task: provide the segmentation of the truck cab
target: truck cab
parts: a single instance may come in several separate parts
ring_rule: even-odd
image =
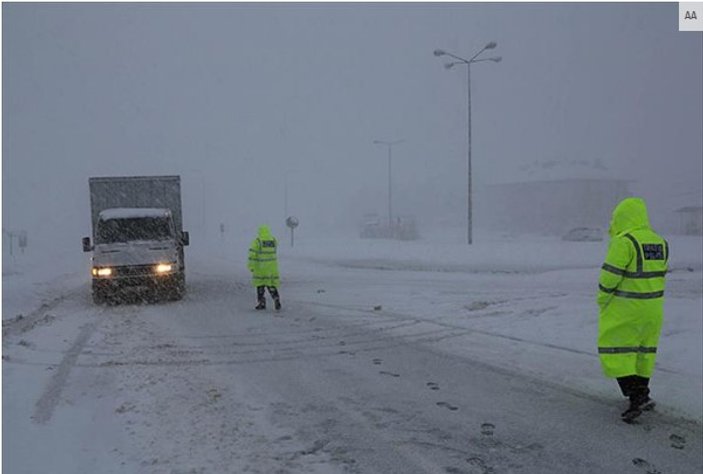
[[[183,246],[188,245],[188,232],[177,235],[170,210],[151,208],[119,208],[103,210],[99,213],[95,243],[91,247],[89,238],[84,238],[84,251],[93,251],[92,266],[92,274],[93,296],[96,303],[101,303],[115,296],[119,292],[127,290],[151,290],[174,299],[181,299],[185,289],[185,266],[183,256]]]
[[[185,292],[185,270],[184,249],[189,243],[189,233],[181,230],[180,201],[180,184],[177,177],[128,177],[124,178],[91,178],[91,206],[93,210],[93,243],[89,237],[83,237],[83,252],[93,252],[91,261],[92,295],[96,304],[123,299],[131,295],[146,295],[173,300],[181,299]],[[138,207],[134,204],[165,204],[170,207]],[[130,204],[135,207],[111,207],[110,204]]]

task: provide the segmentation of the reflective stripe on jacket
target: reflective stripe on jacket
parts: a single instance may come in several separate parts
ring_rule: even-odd
[[[613,378],[631,375],[651,377],[654,367],[658,342],[662,326],[665,279],[669,254],[668,242],[649,228],[649,222],[644,202],[637,198],[626,198],[614,209],[610,228],[611,237],[608,252],[600,273],[597,301],[600,309],[598,347],[601,364],[606,376]]]
[[[248,267],[252,274],[252,285],[256,287],[263,286],[278,287],[280,283],[277,260],[277,239],[271,235],[268,226],[260,226],[258,235],[252,242],[249,249]]]

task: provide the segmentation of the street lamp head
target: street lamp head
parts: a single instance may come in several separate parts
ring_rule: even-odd
[[[451,69],[455,64],[456,63],[447,63],[443,66],[447,69]]]
[[[485,49],[494,49],[497,45],[497,43],[493,41],[491,42],[489,42],[485,47]]]
[[[442,56],[446,54],[446,52],[440,49],[435,49],[433,53],[435,57],[436,56]]]
[[[502,61],[502,57],[494,57],[496,58],[491,58],[491,60],[497,63]]]

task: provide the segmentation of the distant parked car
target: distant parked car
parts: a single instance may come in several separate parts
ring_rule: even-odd
[[[363,224],[362,229],[360,234],[361,238],[381,238],[385,236],[384,234],[386,229],[378,222],[367,222]]]
[[[365,214],[361,227],[360,238],[380,238],[385,237],[384,232],[387,230],[382,226],[381,221],[377,214]]]
[[[588,241],[603,241],[603,230],[599,228],[581,227],[577,227],[568,231],[562,238],[562,240],[567,241],[581,241],[579,242]]]

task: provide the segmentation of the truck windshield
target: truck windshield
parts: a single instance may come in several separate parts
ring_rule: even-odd
[[[173,238],[173,233],[170,219],[158,217],[139,217],[137,218],[130,218],[102,220],[98,223],[97,243],[102,244],[138,241],[163,240]]]

